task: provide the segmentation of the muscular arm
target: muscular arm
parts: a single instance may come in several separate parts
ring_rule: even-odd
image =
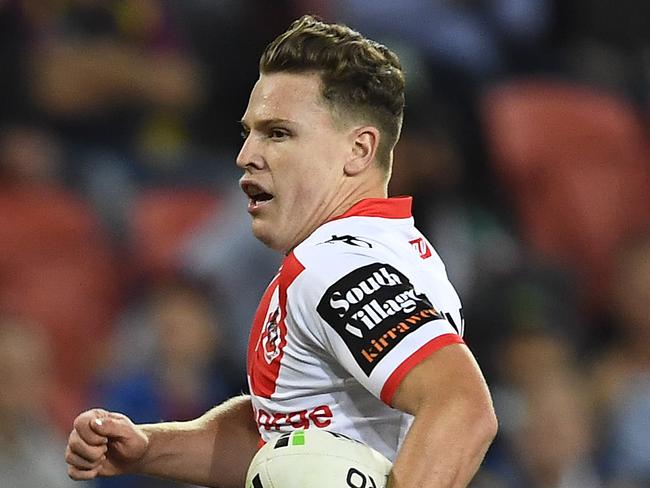
[[[497,425],[489,393],[482,375],[472,355],[464,345],[450,345],[436,352],[416,367],[404,378],[393,398],[394,407],[412,414],[415,418],[395,462],[387,488],[463,488],[468,485],[480,465],[490,444],[496,433]]]
[[[253,418],[252,409],[249,397],[239,397],[214,408],[199,418],[192,421],[142,425],[141,427],[149,441],[149,447],[135,469],[140,473],[189,483],[222,488],[240,488],[244,485],[247,468],[257,449],[259,437]]]
[[[253,418],[250,397],[243,396],[230,400],[192,421],[137,425],[133,424],[129,418],[119,413],[95,409],[80,414],[75,421],[68,443],[65,456],[70,477],[76,480],[86,480],[101,476],[112,476],[128,473],[136,473],[201,485],[223,488],[240,488],[244,485],[247,468],[256,450],[259,437]]]

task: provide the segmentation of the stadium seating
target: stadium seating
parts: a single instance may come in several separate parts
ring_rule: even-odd
[[[647,138],[637,113],[631,104],[615,95],[557,80],[530,79],[512,82],[494,87],[485,94],[482,106],[484,129],[492,165],[514,210],[523,236],[542,254],[569,265],[577,274],[585,288],[587,303],[596,304],[604,297],[611,270],[613,253],[625,238],[650,225],[650,161]]]

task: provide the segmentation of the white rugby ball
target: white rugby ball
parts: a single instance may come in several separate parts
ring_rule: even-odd
[[[332,432],[315,429],[300,430],[284,434],[263,446],[254,457],[249,467],[246,480],[245,488],[385,488],[392,463],[377,451],[362,443]]]

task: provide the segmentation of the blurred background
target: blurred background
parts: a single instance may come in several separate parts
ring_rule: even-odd
[[[68,480],[62,454],[73,417],[84,409],[99,406],[124,412],[138,422],[193,418],[225,398],[245,391],[244,356],[249,325],[259,297],[281,259],[252,238],[234,161],[240,145],[239,126],[263,47],[304,12],[346,23],[399,52],[408,80],[406,123],[396,154],[391,194],[413,194],[415,219],[443,258],[464,303],[467,342],[478,357],[492,389],[502,429],[472,487],[479,488],[640,488],[650,486],[650,2],[642,0],[209,0],[0,0],[0,487],[168,487],[181,485],[135,477],[76,484]]]

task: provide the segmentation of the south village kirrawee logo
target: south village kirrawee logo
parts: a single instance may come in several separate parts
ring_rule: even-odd
[[[373,263],[352,271],[327,289],[320,301],[317,310],[320,315],[343,339],[361,368],[368,376],[379,361],[405,337],[424,324],[434,320],[444,319],[443,315],[437,311],[425,295],[416,291],[413,285],[406,276],[389,264],[383,263]]]

